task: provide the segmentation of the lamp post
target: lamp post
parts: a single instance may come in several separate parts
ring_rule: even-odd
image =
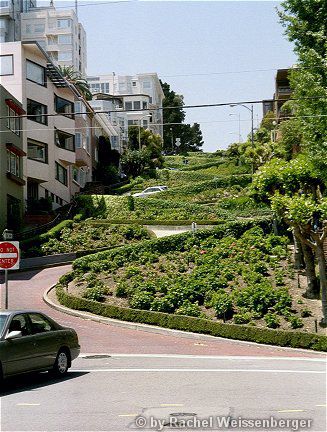
[[[251,114],[251,141],[252,149],[254,149],[254,126],[253,121],[254,123],[253,110],[253,105],[251,105],[251,108],[243,104],[230,104],[230,107],[241,106],[247,109]],[[251,169],[252,175],[254,172],[254,162],[252,158],[252,165]]]
[[[173,128],[170,128],[171,136],[171,144],[172,154],[174,150],[173,132]]]
[[[139,118],[139,134],[138,138],[139,144],[139,150],[141,150],[141,120],[147,117],[151,117],[151,115],[149,114],[147,114]]]
[[[238,116],[238,128],[239,144],[241,141],[241,127],[240,114],[238,113],[239,114],[230,113],[229,116]]]

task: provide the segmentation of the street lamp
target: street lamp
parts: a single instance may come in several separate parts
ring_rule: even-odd
[[[251,115],[251,141],[252,149],[254,149],[254,126],[253,121],[254,123],[253,112],[253,105],[252,103],[251,108],[243,104],[230,104],[230,107],[241,106],[245,108],[250,111]],[[254,172],[254,162],[252,158],[252,165],[251,169],[253,175]]]
[[[238,128],[239,144],[241,141],[241,127],[240,114],[238,113],[239,114],[230,113],[229,116],[238,116]]]
[[[141,120],[147,117],[151,117],[151,115],[149,114],[147,114],[139,118],[139,134],[138,138],[139,144],[139,150],[141,150]]]

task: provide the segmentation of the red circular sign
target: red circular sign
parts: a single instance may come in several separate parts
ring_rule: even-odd
[[[9,269],[16,265],[18,261],[19,257],[19,252],[16,246],[13,244],[9,242],[1,242],[0,245],[0,268],[5,269]]]

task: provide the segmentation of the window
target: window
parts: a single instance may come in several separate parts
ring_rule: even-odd
[[[0,76],[11,75],[13,75],[13,55],[1,55],[0,58]]]
[[[9,332],[14,331],[21,331],[23,337],[30,334],[30,332],[27,321],[24,315],[20,314],[21,315],[15,315],[10,324],[9,328]]]
[[[56,329],[55,328],[53,324],[43,316],[38,314],[29,314],[30,322],[31,320],[32,333],[34,334],[52,331]]]
[[[46,86],[46,72],[45,68],[35,63],[28,60],[26,60],[26,78],[31,81],[43,86]]]
[[[136,81],[132,81],[132,86],[135,87],[136,87],[137,84]]]
[[[76,183],[80,183],[78,181],[78,168],[74,167],[72,169],[72,175],[73,179]]]
[[[141,104],[140,101],[134,101],[133,104],[133,109],[135,110],[139,110],[141,108]]]
[[[21,119],[17,113],[12,109],[9,106],[7,115],[11,117],[7,119],[7,128],[9,129],[17,135],[20,136],[21,123]]]
[[[132,102],[125,102],[125,109],[128,110],[132,110]]]
[[[101,83],[101,92],[104,93],[109,93],[109,83]]]
[[[143,100],[142,107],[143,105],[143,109],[147,109],[147,102],[144,102]]]
[[[82,148],[82,134],[77,132],[76,134],[75,132],[75,148]]]
[[[62,166],[59,163],[55,162],[56,168],[56,179],[61,183],[67,186],[67,169],[66,169]]]
[[[43,24],[35,24],[34,27],[34,32],[37,33],[44,33],[45,29],[45,25]]]
[[[74,103],[72,102],[57,96],[56,94],[55,97],[55,111],[60,114],[66,114],[69,118],[73,118],[73,115],[69,115],[69,114],[73,114],[74,110]]]
[[[7,172],[12,174],[16,176],[17,177],[21,177],[21,158],[10,150],[7,150]]]
[[[71,21],[73,20],[70,19],[57,19],[57,28],[70,28],[72,23]]]
[[[57,146],[66,150],[73,151],[75,151],[74,135],[69,134],[65,132],[56,129],[55,134],[55,142]]]
[[[148,127],[148,120],[143,120],[143,127],[146,128]]]
[[[37,141],[28,139],[27,144],[27,155],[28,159],[30,159],[35,160],[39,162],[48,163],[48,149],[47,144]]]
[[[90,154],[90,134],[89,130],[87,130],[86,141],[86,146],[85,148],[88,154]]]
[[[58,35],[58,43],[61,44],[71,44],[72,42],[72,35],[68,34],[66,35]]]
[[[100,84],[98,83],[92,83],[90,86],[92,92],[96,93],[100,92]]]
[[[59,52],[58,55],[58,61],[71,61],[72,59],[72,51],[62,51],[64,52]]]
[[[47,115],[47,106],[44,105],[38,102],[28,99],[27,100],[27,118],[36,122],[46,125],[48,124],[46,113]]]

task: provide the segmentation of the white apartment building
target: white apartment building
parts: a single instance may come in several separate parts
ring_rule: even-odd
[[[17,41],[21,39],[21,13],[26,12],[36,7],[36,0],[0,0],[0,43]]]
[[[103,93],[98,93],[93,95],[93,100],[89,102],[92,108],[95,112],[99,112],[98,116],[107,119],[108,136],[111,145],[111,149],[117,150],[120,154],[127,147],[128,133],[128,115],[123,111],[123,97],[115,96]]]
[[[73,175],[73,168],[76,164],[75,139],[74,101],[79,96],[74,89],[60,74],[47,55],[36,42],[9,42],[0,44],[0,82],[22,105],[23,110],[27,112],[27,118],[24,123],[23,138],[23,150],[28,156],[23,158],[24,188],[24,200],[31,202],[42,197],[52,199],[53,209],[70,202],[74,193],[72,189]],[[46,114],[61,114],[50,116]]]
[[[92,93],[103,93],[123,97],[124,110],[126,110],[128,125],[137,125],[149,129],[154,133],[158,134],[163,138],[163,121],[162,104],[164,96],[157,73],[145,73],[132,76],[125,75],[123,76],[113,74],[98,76],[89,76],[87,79],[90,85]]]
[[[80,72],[84,78],[86,76],[87,58],[86,33],[83,27],[79,22],[74,10],[56,10],[54,6],[47,7],[38,7],[21,14],[21,41],[37,41],[42,48],[47,52],[55,65],[66,66],[73,66],[74,70]]]

